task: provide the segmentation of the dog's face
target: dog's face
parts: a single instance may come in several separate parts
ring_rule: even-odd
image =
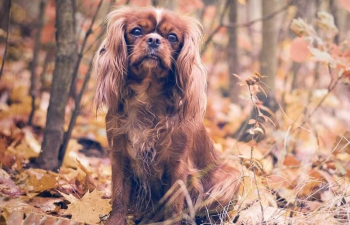
[[[166,10],[153,8],[137,9],[127,7],[112,11],[107,17],[107,32],[106,37],[96,55],[94,68],[98,76],[97,85],[98,85],[95,100],[97,106],[105,105],[110,109],[114,109],[127,100],[127,93],[128,85],[130,80],[140,82],[147,76],[158,79],[169,80],[167,76],[171,75],[172,83],[163,87],[168,88],[167,93],[172,93],[169,97],[179,112],[185,116],[198,118],[204,114],[206,103],[205,89],[206,87],[206,71],[200,59],[200,49],[202,32],[202,28],[198,21],[193,18],[176,14]]]
[[[140,13],[134,14],[126,17],[125,26],[125,38],[129,59],[129,67],[133,70],[133,74],[142,78],[150,70],[154,70],[158,76],[165,76],[167,71],[172,68],[180,52],[183,45],[183,29],[185,26],[184,22],[172,14],[163,12],[163,10],[158,9],[154,10],[147,10]]]

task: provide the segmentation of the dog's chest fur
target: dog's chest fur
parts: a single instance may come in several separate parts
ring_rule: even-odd
[[[165,166],[169,157],[168,148],[171,142],[170,135],[173,129],[172,121],[169,117],[168,112],[167,98],[163,92],[163,82],[158,81],[156,78],[150,75],[145,78],[141,83],[131,83],[129,87],[133,94],[126,102],[123,109],[123,114],[118,121],[118,132],[124,133],[126,140],[126,146],[125,153],[129,155],[131,169],[137,177],[145,177],[157,179],[161,179],[164,174]]]

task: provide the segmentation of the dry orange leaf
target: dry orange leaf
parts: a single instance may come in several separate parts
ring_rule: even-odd
[[[287,155],[285,158],[285,159],[283,163],[283,165],[288,166],[298,166],[300,165],[300,161],[296,159],[293,155]]]
[[[44,170],[40,169],[29,169],[27,170],[26,170],[20,174],[20,180],[24,180],[24,184],[20,185],[23,190],[27,192],[32,192],[36,193],[46,191],[56,187],[57,184],[58,174]]]
[[[346,152],[346,153],[350,154],[350,144],[348,140],[350,140],[350,131],[346,131],[343,136],[337,136],[335,141],[334,144],[333,150],[333,154],[337,154],[342,152]]]
[[[72,215],[72,220],[84,222],[90,224],[95,224],[100,222],[100,217],[109,213],[112,209],[109,203],[110,199],[102,199],[103,193],[95,190],[91,192],[88,192],[83,196],[81,200],[76,198],[72,195],[68,195],[61,193],[67,200],[71,202],[66,211],[65,214]]]
[[[60,208],[58,203],[63,202],[63,199],[61,198],[57,198],[39,197],[37,196],[32,199],[31,198],[30,204],[37,208],[38,208],[45,212],[58,212]]]

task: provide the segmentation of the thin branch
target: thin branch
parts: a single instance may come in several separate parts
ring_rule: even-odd
[[[41,0],[39,8],[40,8],[39,13],[38,21],[38,25],[33,52],[33,58],[31,62],[31,69],[30,67],[31,75],[31,79],[30,94],[32,99],[30,116],[29,117],[28,121],[28,125],[32,125],[32,120],[34,115],[35,109],[35,101],[37,93],[37,83],[36,70],[41,43],[41,39],[40,41],[43,25],[44,25],[44,21],[45,9],[47,1],[45,0]]]
[[[254,151],[254,135],[252,135],[252,137],[251,142],[252,140],[251,149],[251,154],[250,163],[252,167],[253,177],[255,185],[256,188],[259,201],[261,213],[261,224],[264,224],[264,209],[261,202],[262,202],[260,192],[258,185],[256,176],[255,167],[253,159],[254,159],[253,155]],[[259,109],[254,100],[252,91],[251,90],[250,85],[248,85],[249,90],[250,94],[251,101],[254,107],[254,108],[257,112],[255,120],[258,121],[258,115]]]
[[[88,16],[85,16],[84,20],[80,22],[81,26],[80,24],[79,27],[77,34],[78,34],[77,37],[81,37],[82,32],[84,31],[84,27],[87,20],[88,20]],[[92,13],[93,9],[93,2],[91,2],[89,7],[89,11],[85,13],[87,14],[85,15],[90,15]]]
[[[201,52],[202,55],[207,49],[208,44],[210,43],[216,33],[224,26],[223,21],[225,15],[228,10],[230,2],[230,0],[226,0],[225,5],[222,12],[219,20],[219,24],[209,35],[204,43],[204,46]]]
[[[90,25],[85,35],[78,57],[76,64],[73,71],[71,87],[70,86],[70,91],[71,95],[76,96],[75,87],[76,89],[76,81],[79,67],[84,54],[83,55],[84,51],[88,38],[92,33],[92,28],[94,24],[98,13],[101,7],[103,0],[100,0]]]
[[[83,54],[85,54],[91,51],[96,44],[97,43],[98,43],[100,39],[102,39],[105,33],[105,29],[106,31],[105,26],[101,31],[99,35],[97,36],[95,41],[94,42],[90,44],[91,45],[87,47]],[[102,24],[101,26],[103,26]]]
[[[333,81],[334,80],[331,80],[327,90],[327,92],[323,97],[318,103],[315,107],[301,123],[300,126],[302,127],[306,122],[320,107],[326,99],[335,88],[340,80],[341,80],[342,76],[338,76],[337,81],[336,79],[333,84]],[[293,132],[299,129],[299,127],[298,127],[291,131]],[[328,67],[329,71],[331,74],[330,66],[329,64]]]
[[[250,26],[258,22],[262,22],[273,18],[273,17],[286,10],[293,4],[294,4],[296,0],[292,0],[287,4],[279,9],[267,15],[260,18],[255,19],[247,22],[246,23],[236,24],[230,24],[224,26],[226,27],[233,28],[237,28]]]
[[[2,62],[0,72],[0,81],[2,76],[2,75],[5,62],[7,54],[8,45],[9,41],[9,34],[10,24],[11,14],[12,0],[9,0],[9,5],[8,9],[9,7],[7,26],[6,31],[7,29],[6,40],[5,49]]]
[[[86,75],[85,76],[83,84],[81,89],[75,100],[75,107],[72,114],[67,132],[65,133],[63,143],[60,150],[59,159],[62,162],[72,133],[77,118],[80,113],[80,108],[81,110],[80,104],[83,94],[86,88],[87,84],[90,79],[92,71],[93,63],[93,56],[90,61],[88,71]]]
[[[45,78],[49,64],[52,60],[53,57],[51,56],[53,55],[55,50],[55,46],[53,45],[54,46],[49,46],[49,48],[46,53],[46,55],[45,57],[42,71],[40,75],[41,90],[40,90],[41,92],[45,90],[47,87],[45,80]]]
[[[97,28],[92,31],[94,33],[99,30],[101,30],[101,26],[102,28],[102,30],[99,35],[96,39],[95,42],[91,43],[90,46],[88,46],[86,51],[82,54],[86,54],[85,53],[90,51],[98,40],[104,36],[106,29],[105,21],[102,21],[97,27]],[[108,13],[112,8],[113,10],[113,6],[116,4],[116,0],[111,0],[109,5],[108,8]],[[129,4],[128,2],[123,5],[127,5]]]
[[[289,3],[277,10],[265,16],[249,21],[245,23],[227,24],[226,25],[221,21],[217,27],[211,32],[204,43],[204,46],[201,52],[202,55],[207,49],[207,46],[212,40],[215,35],[222,27],[233,28],[238,28],[250,26],[258,22],[260,22],[268,20],[272,18],[282,12],[286,10],[290,6],[294,4],[297,0],[291,0]]]
[[[61,147],[60,152],[59,158],[62,163],[63,159],[63,158],[67,149],[68,143],[71,137],[72,132],[76,122],[77,117],[79,116],[80,110],[80,103],[84,92],[86,88],[87,84],[90,79],[92,71],[93,63],[93,57],[92,57],[89,64],[88,72],[86,73],[82,87],[78,95],[76,96],[75,101],[75,107],[72,114],[67,132],[65,133],[63,143]],[[92,26],[96,18],[96,16],[100,8],[101,4],[103,0],[100,0],[99,4],[92,21],[88,32],[92,33]],[[105,26],[100,32],[96,46],[97,46],[95,50],[96,51],[98,47],[102,42],[101,38],[105,32]],[[86,36],[83,45],[81,49],[79,57],[83,55],[83,50],[84,50],[87,38],[87,34]],[[110,6],[115,3],[115,1],[111,1]],[[78,62],[77,64],[78,68],[79,68]],[[89,48],[90,51],[90,48],[92,45]]]

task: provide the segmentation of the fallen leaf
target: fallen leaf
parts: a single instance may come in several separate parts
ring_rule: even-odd
[[[337,136],[335,141],[333,149],[333,153],[336,154],[343,152],[350,154],[350,131],[346,131],[343,136]]]
[[[61,198],[55,198],[39,197],[37,196],[30,200],[30,204],[37,208],[38,208],[44,211],[45,212],[57,212],[60,208],[57,203],[63,202],[63,199]]]
[[[300,166],[300,161],[297,159],[292,155],[287,155],[284,160],[283,165],[288,166]]]
[[[3,195],[11,196],[13,197],[17,197],[21,195],[20,189],[19,189],[11,179],[7,172],[2,169],[0,169],[0,196]]]
[[[258,202],[252,206],[247,209],[240,212],[239,214],[239,218],[237,222],[237,224],[259,224],[263,221],[268,221],[269,224],[284,224],[287,211],[286,210],[275,207],[270,207],[272,206],[264,207],[263,210],[264,214],[264,218],[261,218],[262,212],[261,213],[261,208]]]
[[[109,203],[110,199],[102,199],[103,193],[95,190],[92,193],[88,192],[83,196],[81,200],[74,198],[76,197],[69,196],[67,200],[72,201],[65,213],[67,215],[72,215],[72,220],[79,221],[91,224],[95,224],[100,222],[100,216],[108,214],[111,210],[111,206]],[[65,194],[65,199],[67,196]]]
[[[49,190],[56,187],[57,184],[58,174],[40,169],[28,169],[21,173],[19,180],[23,181],[20,185],[20,186],[23,190],[27,192],[38,193]]]
[[[17,197],[19,198],[5,199],[0,198],[0,204],[1,208],[6,210],[9,213],[16,212],[16,211],[24,213],[42,213],[42,211],[41,210],[34,207],[25,202],[21,197]],[[10,224],[12,223],[7,223]],[[23,220],[23,217],[22,218]]]

